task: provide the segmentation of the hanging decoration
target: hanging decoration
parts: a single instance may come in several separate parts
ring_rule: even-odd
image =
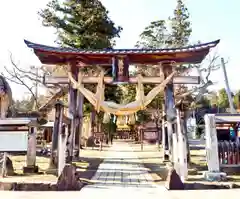
[[[115,114],[113,118],[113,123],[115,123],[116,125],[117,118]]]
[[[109,123],[111,118],[110,119],[110,114],[105,112],[103,118],[103,123],[105,124]]]
[[[145,96],[144,93],[143,85],[142,80],[143,77],[140,75],[137,76],[138,82],[136,89],[137,93],[136,94],[136,100],[133,102],[123,105],[125,104],[118,104],[114,102],[106,101],[104,101],[104,84],[103,80],[104,76],[104,71],[101,71],[99,78],[97,89],[97,92],[95,93],[92,92],[83,86],[82,82],[82,78],[83,78],[81,73],[79,73],[78,80],[78,82],[74,79],[71,72],[67,73],[70,81],[71,82],[74,89],[78,89],[95,108],[97,112],[102,111],[119,116],[120,115],[130,115],[135,113],[140,110],[143,110],[156,96],[159,93],[164,90],[165,86],[170,82],[176,72],[175,71],[170,74],[167,78],[162,81],[162,83],[156,86]]]
[[[126,123],[126,116],[118,116],[117,119],[117,124],[116,122],[117,126],[124,126]]]
[[[129,115],[128,118],[128,124],[130,125],[134,125],[136,123],[136,119],[135,114],[131,114],[133,115]]]

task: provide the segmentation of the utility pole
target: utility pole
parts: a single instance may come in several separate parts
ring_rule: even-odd
[[[233,102],[232,96],[229,84],[227,74],[225,65],[224,58],[221,58],[221,63],[223,71],[225,83],[226,88],[226,92],[228,96],[229,103],[230,109],[231,114],[237,113],[236,112],[236,111],[234,107]]]
[[[36,100],[36,104],[35,108],[37,111],[38,105],[38,84],[39,84],[37,80],[37,79],[39,75],[39,68],[36,68],[36,77],[37,75],[35,85],[36,86],[35,91]]]
[[[34,110],[37,110],[38,108],[38,89],[39,83],[37,77],[38,79],[39,73],[39,68],[34,66],[31,66],[31,69],[34,70],[35,70],[36,74],[36,79],[34,85],[35,83],[35,103]]]

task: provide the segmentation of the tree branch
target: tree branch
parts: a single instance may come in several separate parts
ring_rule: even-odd
[[[36,104],[36,108],[38,108],[37,99],[37,97],[33,90],[34,88],[34,86],[32,85],[28,85],[34,82],[37,83],[35,82],[41,83],[40,79],[39,81],[40,76],[37,75],[39,74],[34,74],[34,73],[30,71],[26,71],[22,69],[14,62],[13,57],[11,52],[10,54],[10,59],[12,66],[12,70],[10,70],[5,66],[4,65],[5,73],[6,71],[7,75],[2,74],[6,79],[16,84],[24,86],[31,94]],[[29,80],[31,81],[28,81]]]
[[[4,67],[5,69],[12,78],[9,78],[5,76],[4,77],[10,81],[19,85],[22,85],[26,87],[31,94],[35,101],[36,102],[37,102],[37,98],[32,89],[34,87],[31,87],[25,83],[23,79],[19,75],[16,71],[16,70],[13,69],[13,73],[12,74],[9,70],[8,71],[6,67]],[[38,109],[38,105],[36,105],[37,107]]]
[[[29,78],[31,78],[31,80],[36,81],[36,79],[40,78],[41,77],[42,79],[42,76],[38,75],[35,73],[30,71],[24,70],[18,67],[18,65],[13,61],[13,57],[11,51],[10,54],[10,60],[13,67],[19,72],[25,75]],[[35,79],[32,79],[34,78],[29,76],[31,75],[35,77]]]

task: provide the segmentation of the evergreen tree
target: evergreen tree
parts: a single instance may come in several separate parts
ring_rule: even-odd
[[[218,103],[219,108],[229,108],[229,105],[228,96],[225,89],[223,88],[219,90]]]
[[[234,96],[233,100],[234,102],[234,104],[237,110],[238,109],[240,108],[240,90],[238,90]]]
[[[189,38],[192,32],[191,23],[189,18],[190,16],[188,10],[184,4],[182,0],[177,0],[177,5],[174,11],[174,16],[169,18],[170,20],[170,36],[168,42],[172,47],[181,47],[186,46],[189,42]]]
[[[209,108],[211,106],[211,102],[210,101],[207,97],[203,96],[196,104],[196,108]]]
[[[166,27],[166,24],[165,20],[159,20],[151,22],[149,26],[145,27],[144,31],[140,34],[140,40],[137,42],[136,47],[141,48],[164,48],[166,45],[167,39],[169,36],[169,34]]]
[[[62,4],[60,0],[52,0],[45,9],[41,10],[39,13],[43,20],[43,25],[48,27],[52,27],[56,28],[58,37],[57,42],[62,46],[86,49],[94,49],[111,48],[114,44],[114,38],[119,36],[122,29],[121,27],[115,26],[114,22],[108,17],[108,12],[99,0],[65,0]]]
[[[167,24],[165,20],[159,20],[151,22],[149,26],[148,25],[140,35],[140,39],[137,43],[136,45],[137,47],[146,48],[164,48],[165,46],[172,47],[181,47],[185,46],[189,43],[189,39],[191,35],[192,31],[190,19],[190,16],[187,8],[184,4],[182,0],[177,0],[177,5],[175,9],[174,10],[173,17],[169,17],[170,26],[168,27],[165,25]]]
[[[167,24],[165,20],[159,20],[151,22],[149,26],[146,27],[140,35],[140,39],[137,43],[136,46],[140,48],[154,48],[175,47],[183,47],[189,43],[189,38],[192,32],[188,9],[187,9],[182,0],[177,0],[177,5],[173,13],[173,17],[169,17],[170,27],[167,27],[166,24]],[[156,76],[157,70],[153,68],[153,66],[148,67],[146,66],[137,66],[137,71],[143,71],[143,73],[148,73],[149,76]],[[162,102],[163,98],[163,92],[156,97],[150,105],[153,109],[157,104]],[[150,90],[154,86],[150,85],[145,85],[146,92]],[[184,71],[188,66],[181,66],[180,72]],[[128,98],[132,98],[129,95]]]

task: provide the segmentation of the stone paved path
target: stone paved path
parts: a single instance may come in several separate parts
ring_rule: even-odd
[[[201,190],[179,191],[167,191],[163,187],[155,185],[151,177],[132,151],[132,149],[127,143],[116,143],[109,149],[108,156],[100,166],[94,177],[95,184],[86,186],[81,191],[47,192],[26,192],[22,191],[18,192],[6,191],[0,191],[0,197],[10,199],[46,199],[61,198],[68,199],[66,198],[100,199],[118,199],[116,198],[125,199],[149,199],[147,198],[156,199],[190,199],[194,198],[195,199],[210,198],[225,199],[226,196],[232,199],[238,199],[240,191],[239,189],[223,190]]]
[[[99,167],[99,168],[92,180],[95,182],[93,185],[89,185],[84,187],[81,191],[81,195],[88,198],[99,196],[101,192],[101,199],[104,193],[104,198],[111,198],[115,197],[119,194],[119,196],[129,198],[131,195],[135,197],[141,198],[145,198],[148,196],[153,196],[165,190],[165,188],[155,184],[151,176],[146,169],[140,162],[133,152],[131,147],[126,143],[122,142],[118,142],[113,144],[113,145],[109,150],[107,157]]]
[[[158,194],[152,195],[151,199],[201,199],[205,198],[214,199],[212,198],[221,199],[225,199],[226,196],[232,199],[239,199],[239,189],[233,189],[231,190],[200,190],[180,191],[162,192]],[[69,198],[74,199],[81,199],[83,195],[82,192],[77,191],[49,192],[42,192],[44,191],[37,192],[21,191],[17,192],[11,191],[0,191],[0,198],[15,199],[55,199],[53,198],[61,199],[65,199]],[[142,198],[149,199],[141,192],[136,194],[133,192],[129,192],[122,189],[118,193],[116,188],[115,194],[106,194],[107,192],[102,189],[101,191],[95,192],[95,195],[90,193],[88,196],[84,195],[84,199],[100,199],[105,198],[103,199],[110,198],[116,199],[118,198],[122,199],[124,196],[124,199],[137,199]]]

